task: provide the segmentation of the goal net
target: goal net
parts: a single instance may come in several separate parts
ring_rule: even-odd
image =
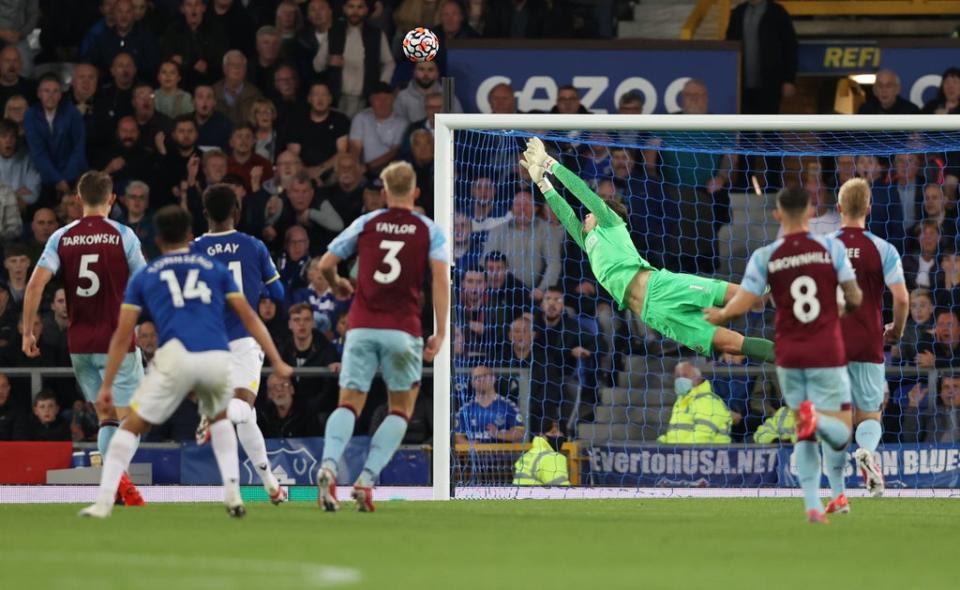
[[[772,488],[797,486],[792,460],[793,420],[785,408],[773,366],[689,349],[653,330],[628,309],[621,310],[592,274],[586,256],[566,233],[518,162],[528,137],[541,136],[552,155],[602,195],[626,205],[632,239],[638,253],[655,267],[739,283],[751,251],[776,239],[779,228],[772,214],[776,191],[789,185],[806,188],[816,208],[810,231],[824,234],[839,229],[835,193],[847,178],[864,177],[872,186],[873,206],[868,229],[893,243],[903,255],[912,312],[902,344],[886,348],[886,384],[880,459],[890,488],[944,488],[958,485],[960,379],[954,382],[951,368],[960,363],[960,262],[956,256],[960,132],[933,117],[650,117],[528,115],[502,116],[438,116],[436,189],[438,218],[452,230],[450,352],[438,374],[441,389],[449,382],[449,395],[437,395],[435,477],[438,497],[490,497],[545,494],[585,496],[614,488],[627,497],[647,488]],[[773,339],[773,307],[769,306],[730,326],[745,335]],[[674,376],[703,376],[711,406],[693,405]],[[864,485],[854,470],[851,447],[848,484],[855,489]],[[558,187],[581,218],[587,213],[572,195]],[[562,452],[566,469],[562,470],[550,451]]]

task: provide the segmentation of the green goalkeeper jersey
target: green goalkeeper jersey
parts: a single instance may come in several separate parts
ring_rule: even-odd
[[[629,284],[640,270],[658,270],[638,254],[631,239],[628,227],[622,218],[609,208],[599,196],[593,192],[585,182],[560,163],[554,163],[548,171],[594,214],[597,220],[597,226],[585,236],[582,223],[574,211],[561,195],[548,183],[544,194],[548,204],[576,243],[586,252],[593,272],[599,282],[623,309]]]

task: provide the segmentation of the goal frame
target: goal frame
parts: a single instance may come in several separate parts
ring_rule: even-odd
[[[467,129],[532,131],[536,130],[577,131],[769,131],[792,132],[815,131],[960,131],[960,118],[925,115],[633,115],[585,114],[568,115],[548,114],[437,114],[434,126],[435,148],[434,205],[435,221],[448,237],[452,237],[455,157],[454,132]],[[446,335],[434,362],[433,385],[434,425],[432,468],[433,500],[451,500],[451,398],[452,372],[451,341],[453,337],[452,295],[451,310],[448,316]],[[447,252],[452,262],[452,239],[447,239]],[[452,269],[448,267],[448,279]]]

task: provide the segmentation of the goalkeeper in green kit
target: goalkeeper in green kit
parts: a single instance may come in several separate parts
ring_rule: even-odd
[[[547,202],[574,240],[587,254],[591,268],[600,284],[609,292],[622,309],[629,308],[649,327],[701,354],[726,353],[746,356],[754,360],[774,362],[773,341],[757,338],[750,338],[726,328],[715,326],[703,319],[703,308],[721,307],[734,296],[739,287],[725,281],[656,269],[640,256],[632,242],[626,222],[626,208],[620,203],[606,201],[593,192],[583,180],[548,155],[542,141],[535,137],[527,141],[527,148],[520,163],[528,171],[543,193]],[[582,223],[565,199],[554,188],[548,176],[552,176],[582,202],[590,212]]]

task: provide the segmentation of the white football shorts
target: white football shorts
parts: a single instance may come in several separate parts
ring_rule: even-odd
[[[232,355],[226,350],[216,350],[200,352],[189,352],[176,338],[166,343],[157,350],[147,373],[133,397],[130,408],[146,421],[152,424],[160,424],[167,421],[191,390],[197,395],[200,414],[211,419],[226,409],[234,394],[229,385],[229,375]]]
[[[229,342],[231,359],[229,383],[231,390],[240,389],[245,389],[256,395],[260,387],[261,379],[261,372],[264,361],[264,352],[254,338],[250,337],[237,339]]]

